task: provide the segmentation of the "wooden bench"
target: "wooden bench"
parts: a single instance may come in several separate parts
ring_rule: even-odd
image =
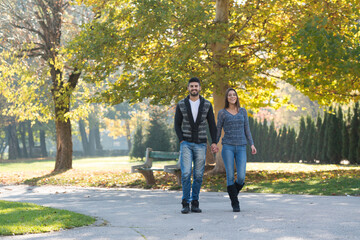
[[[177,177],[177,183],[181,185],[181,175],[180,164],[178,160],[179,158],[179,152],[170,152],[158,151],[154,151],[150,148],[147,148],[146,151],[145,155],[146,159],[144,164],[132,166],[131,169],[131,173],[141,173],[145,177],[147,185],[154,185],[155,183],[155,179],[153,173],[153,171],[162,171],[173,174]],[[166,165],[162,167],[164,168],[156,168],[152,166],[154,160],[155,161],[169,161],[171,160],[176,160],[178,164],[172,165]]]

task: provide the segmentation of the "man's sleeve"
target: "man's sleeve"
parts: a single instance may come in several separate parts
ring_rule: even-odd
[[[217,139],[217,130],[215,120],[215,118],[212,105],[211,104],[207,115],[207,119],[209,127],[210,135],[211,135],[212,143],[216,143]]]
[[[175,114],[174,125],[175,131],[179,140],[179,142],[183,141],[183,136],[181,127],[183,119],[183,116],[181,110],[180,112],[180,108],[179,105],[177,105]]]

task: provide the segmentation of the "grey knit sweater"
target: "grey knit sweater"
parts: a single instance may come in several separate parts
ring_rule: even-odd
[[[198,114],[196,121],[194,121],[192,114],[189,97],[188,95],[186,98],[182,100],[177,104],[174,122],[175,128],[176,133],[180,142],[184,140],[189,142],[200,143],[207,143],[207,126],[209,126],[210,136],[211,134],[212,143],[216,143],[216,128],[215,119],[213,111],[212,104],[207,100],[200,96],[200,104]]]
[[[222,127],[224,130],[224,136],[222,139],[222,144],[235,145],[246,145],[248,141],[250,145],[254,144],[250,130],[247,112],[245,108],[240,108],[238,113],[234,116],[225,109],[221,109],[218,114],[217,129],[217,142],[219,141],[221,134]]]

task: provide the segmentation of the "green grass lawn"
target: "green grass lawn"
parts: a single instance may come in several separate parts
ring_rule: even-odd
[[[177,185],[175,176],[161,172],[154,173],[157,182],[155,186],[147,186],[144,177],[140,174],[130,174],[131,165],[140,164],[140,162],[130,161],[128,157],[109,157],[105,158],[96,158],[74,159],[73,164],[73,169],[65,172],[57,173],[52,173],[55,163],[53,159],[10,162],[9,161],[0,163],[0,184],[19,184],[44,185],[48,184],[57,185],[89,186],[98,187],[129,187],[163,189],[178,190],[182,187]],[[360,196],[360,166],[330,165],[309,164],[291,163],[247,163],[247,170],[245,192],[298,194],[329,195],[347,195]],[[222,174],[214,176],[205,174],[202,191],[226,191],[226,175]],[[154,162],[155,167],[175,163],[172,161],[167,162]]]
[[[4,201],[0,201],[0,235],[13,235],[33,233],[38,233],[54,231],[89,225],[95,222],[95,219],[91,217],[69,211],[45,207],[29,203],[24,203]]]

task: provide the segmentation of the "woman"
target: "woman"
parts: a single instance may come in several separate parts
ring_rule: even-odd
[[[246,162],[246,146],[248,141],[251,146],[251,150],[252,154],[256,154],[256,148],[255,148],[250,130],[247,112],[245,108],[240,108],[238,96],[234,88],[230,88],[226,90],[225,99],[225,108],[220,110],[218,114],[217,129],[217,142],[218,144],[221,134],[221,130],[224,129],[224,136],[222,139],[222,156],[226,170],[227,186],[227,190],[231,201],[231,205],[234,212],[240,212],[240,208],[238,198],[238,194],[245,184]],[[234,163],[235,161],[237,172],[237,178],[234,182]]]

